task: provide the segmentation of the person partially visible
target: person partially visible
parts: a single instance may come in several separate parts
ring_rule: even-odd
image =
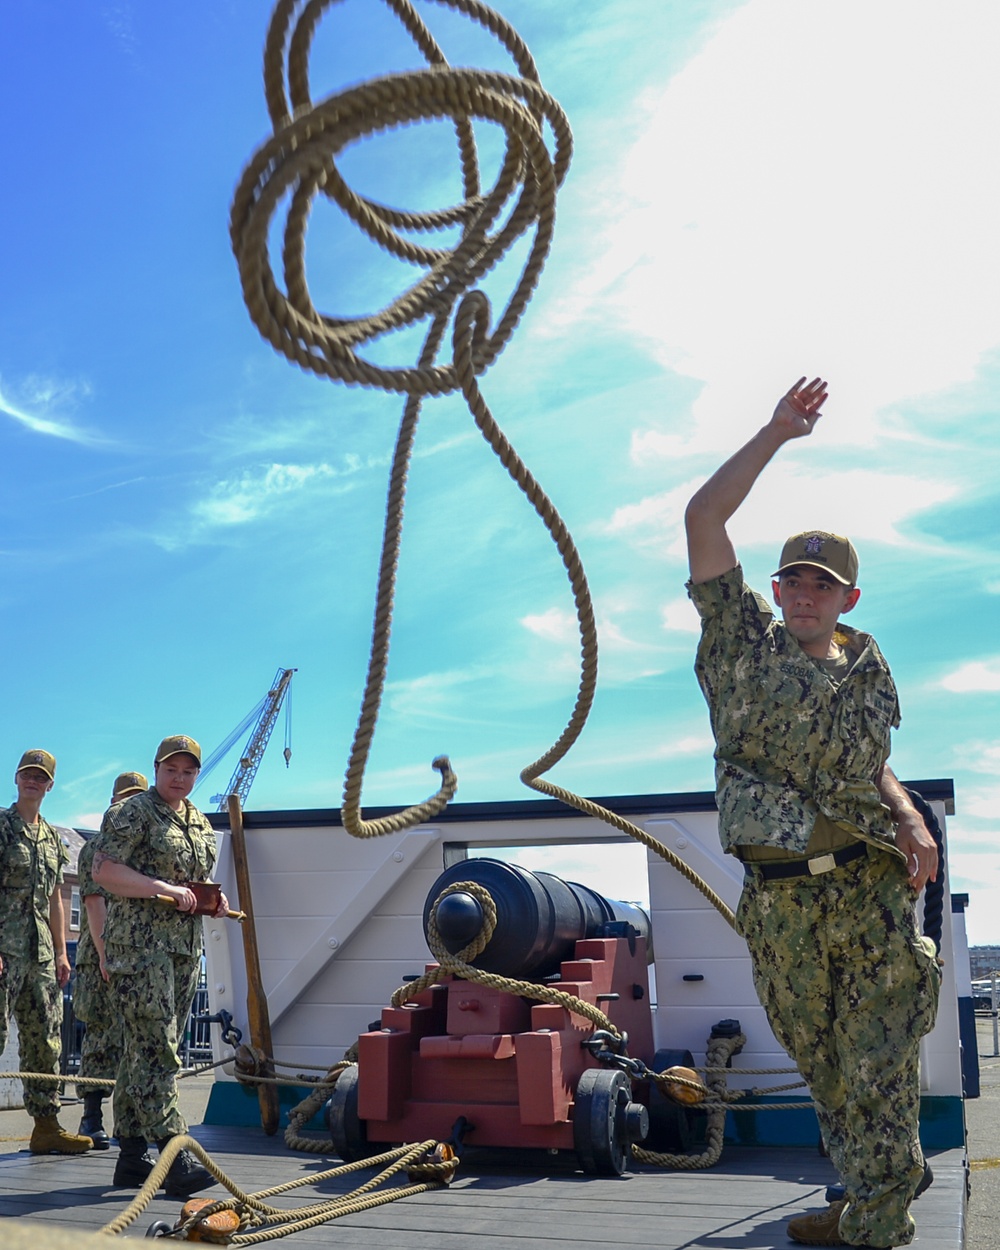
[[[192,737],[172,734],[160,743],[154,759],[154,786],[109,809],[103,821],[92,870],[94,883],[110,895],[104,933],[105,965],[122,1014],[123,1050],[114,1092],[114,1115],[121,1148],[114,1175],[115,1185],[141,1185],[148,1174],[147,1143],[155,1142],[161,1154],[173,1137],[187,1133],[187,1125],[179,1109],[176,1082],[181,1065],[179,1047],[197,986],[202,946],[202,926],[195,884],[208,882],[216,857],[216,834],[209,821],[189,800],[201,767],[201,747]],[[185,1197],[215,1183],[215,1177],[184,1149],[171,1163],[164,1184],[167,1195]],[[218,902],[210,914],[223,917],[228,912],[228,899],[217,889]]]
[[[121,1010],[108,984],[103,935],[107,911],[106,894],[92,883],[92,861],[101,841],[99,834],[87,841],[78,858],[79,893],[83,904],[75,966],[76,973],[73,998],[74,1016],[85,1024],[79,1070],[80,1077],[111,1080],[115,1078],[121,1058]],[[81,1087],[84,1111],[78,1131],[92,1138],[95,1150],[109,1149],[111,1142],[103,1122],[102,1104],[106,1094],[101,1088]],[[110,802],[111,807],[148,788],[147,778],[141,773],[131,771],[120,774],[115,780]]]
[[[18,796],[11,808],[0,810],[0,1053],[6,1046],[9,1020],[13,1015],[18,1027],[21,1071],[45,1075],[59,1076],[63,1011],[62,990],[72,974],[66,950],[64,912],[60,888],[68,854],[60,837],[40,814],[41,803],[54,784],[56,760],[47,750],[35,749],[24,752],[14,776]],[[60,1106],[58,1083],[24,1080],[24,1107],[35,1122],[28,1146],[32,1154],[80,1154],[92,1149],[91,1138],[64,1130],[57,1119]]]

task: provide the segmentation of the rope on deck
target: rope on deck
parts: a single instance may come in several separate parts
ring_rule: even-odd
[[[453,1152],[432,1140],[409,1145],[353,1164],[346,1164],[251,1194],[240,1189],[193,1137],[182,1135],[171,1138],[141,1189],[122,1213],[99,1231],[113,1236],[121,1233],[141,1215],[162,1185],[173,1160],[182,1149],[192,1152],[233,1197],[210,1203],[176,1227],[176,1233],[195,1231],[197,1226],[221,1211],[233,1211],[238,1215],[240,1232],[225,1239],[230,1245],[255,1245],[334,1220],[448,1184],[458,1165]],[[316,1185],[378,1166],[383,1170],[347,1195],[289,1210],[272,1206],[264,1200],[306,1185]],[[377,1193],[373,1191],[406,1170],[411,1183]],[[203,1240],[197,1235],[189,1240]]]

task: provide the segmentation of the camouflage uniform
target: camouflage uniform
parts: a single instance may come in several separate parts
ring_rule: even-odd
[[[202,918],[184,914],[154,899],[109,897],[105,933],[106,963],[114,992],[127,1007],[123,1012],[123,1053],[113,1100],[118,1136],[158,1141],[188,1131],[178,1107],[176,1077],[180,1064],[178,1052],[197,985],[202,944]],[[140,872],[169,883],[208,880],[216,856],[216,835],[206,817],[186,799],[184,813],[176,813],[153,788],[130,798],[106,812],[101,831],[100,851]]]
[[[93,882],[92,867],[94,854],[101,846],[100,835],[87,841],[81,850],[78,861],[79,890],[81,901],[81,916],[75,968],[74,999],[74,1015],[86,1025],[81,1051],[80,1075],[95,1078],[115,1079],[122,1051],[121,1032],[121,1010],[110,986],[101,975],[99,956],[91,935],[88,917],[84,901],[88,895],[100,895],[107,900],[110,896]]]
[[[36,834],[24,821],[15,807],[0,810],[0,955],[4,961],[0,979],[0,1053],[6,1045],[9,1019],[12,1013],[18,1025],[21,1071],[59,1074],[63,1001],[55,970],[55,955],[49,920],[50,898],[62,881],[68,853],[56,831],[40,816]],[[24,1082],[24,1103],[27,1113],[36,1119],[56,1115],[60,1106],[57,1086]]]
[[[836,838],[835,845],[867,842],[868,854],[824,873],[768,880],[750,864],[736,919],[752,956],[755,985],[773,1030],[810,1085],[827,1151],[845,1183],[847,1199],[839,1232],[846,1243],[905,1246],[915,1230],[907,1209],[925,1167],[919,1141],[919,1039],[934,1023],[941,976],[931,943],[919,935],[903,854],[895,847],[893,825],[875,783],[890,750],[890,730],[900,722],[896,692],[888,667],[871,637],[838,624],[856,661],[839,686],[790,636],[762,598],[746,586],[740,567],[688,590],[704,622],[695,668],[715,732],[720,837],[725,850],[743,856],[740,848],[771,847],[788,858],[806,857],[817,825]]]

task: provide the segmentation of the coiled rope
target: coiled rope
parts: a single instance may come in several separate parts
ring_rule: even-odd
[[[326,1223],[338,1217],[356,1213],[448,1184],[457,1167],[457,1160],[449,1150],[442,1157],[438,1143],[432,1140],[405,1146],[353,1164],[347,1164],[251,1194],[241,1190],[192,1136],[180,1135],[171,1139],[160,1155],[150,1175],[123,1212],[99,1231],[116,1236],[135,1221],[156,1195],[175,1157],[184,1149],[192,1153],[233,1196],[202,1208],[182,1226],[190,1230],[220,1211],[233,1210],[239,1217],[239,1232],[225,1239],[228,1245],[254,1245]],[[349,1194],[291,1209],[273,1207],[264,1200],[306,1185],[317,1185],[374,1167],[383,1170]],[[375,1193],[376,1188],[406,1170],[411,1183]],[[211,1240],[195,1236],[190,1240]]]
[[[580,632],[581,674],[575,704],[566,727],[552,747],[520,773],[522,783],[623,831],[661,856],[694,885],[732,926],[732,910],[677,856],[630,821],[541,777],[567,754],[586,724],[597,687],[597,635],[591,596],[578,550],[555,507],[504,436],[483,399],[476,379],[495,361],[515,330],[540,276],[553,236],[556,191],[566,175],[573,143],[564,111],[542,87],[532,56],[513,27],[479,0],[436,0],[490,31],[512,58],[517,74],[453,67],[409,0],[383,0],[400,21],[430,68],[378,78],[314,102],[309,89],[309,57],[318,22],[335,0],[278,0],[267,36],[264,64],[265,95],[274,133],[249,161],[233,199],[230,232],[247,307],[262,336],[291,361],[324,377],[407,395],[390,472],[367,680],[347,769],[342,804],[342,824],[353,837],[368,838],[395,832],[432,820],[454,796],[458,782],[447,756],[432,761],[442,783],[429,799],[377,820],[363,820],[360,797],[385,683],[407,475],[423,398],[461,390],[484,437],[541,518],[557,546],[572,587]],[[434,213],[392,209],[352,192],[336,164],[345,147],[363,138],[416,122],[450,119],[456,130],[464,200]],[[305,272],[305,234],[313,201],[320,193],[335,203],[368,237],[392,256],[425,269],[424,275],[380,311],[359,317],[328,316],[314,307]],[[501,315],[491,324],[491,305],[478,283],[524,234],[531,238],[526,262]],[[379,366],[359,350],[390,332],[426,321],[429,325],[416,365]],[[482,189],[473,121],[497,123],[506,135],[505,153],[493,187]],[[273,217],[285,196],[290,197],[282,247],[283,289],[269,260],[268,239]],[[453,248],[423,246],[407,235],[455,227],[460,239]],[[449,322],[453,322],[451,362],[438,360]],[[552,130],[553,151],[546,144],[545,125]]]

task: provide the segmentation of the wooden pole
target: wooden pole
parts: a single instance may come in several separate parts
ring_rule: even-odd
[[[233,858],[240,908],[246,917],[241,925],[247,977],[247,1012],[252,1046],[268,1057],[268,1069],[260,1075],[274,1076],[270,1061],[273,1056],[269,1012],[261,975],[242,812],[239,795],[228,795],[228,806]],[[267,1135],[274,1135],[279,1127],[280,1113],[278,1091],[275,1085],[261,1083],[257,1086],[263,1129]]]

